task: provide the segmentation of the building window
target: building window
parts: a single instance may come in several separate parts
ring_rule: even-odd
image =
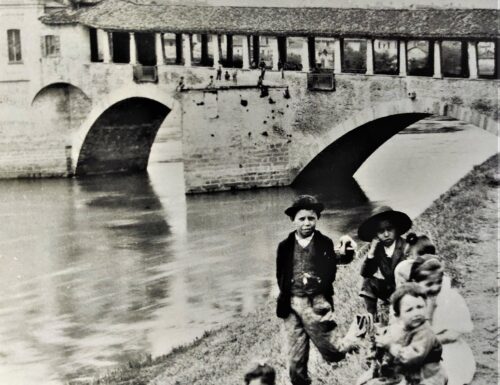
[[[398,40],[382,40],[376,39],[374,42],[374,73],[379,74],[384,74],[395,75],[399,73],[398,48]]]
[[[496,73],[496,66],[495,59],[496,55],[495,44],[494,42],[477,42],[477,51],[478,73],[479,77],[490,78],[495,77]]]
[[[114,63],[122,63],[122,64],[130,62],[130,34],[127,32],[112,32],[111,36],[112,36],[111,42],[112,44],[111,50],[112,54],[112,59]]]
[[[279,54],[276,48],[278,43],[276,37],[260,37],[259,48],[259,61],[258,66],[260,67],[262,66],[269,69],[272,69],[275,62],[277,63],[279,59]]]
[[[213,51],[212,47],[211,40],[213,36],[205,34],[193,34],[191,42],[192,58],[192,66],[213,66]]]
[[[165,33],[163,36],[163,40],[165,59],[166,64],[182,64],[182,35],[173,33]]]
[[[342,58],[342,71],[348,73],[365,73],[367,68],[366,63],[366,58],[367,44],[366,40],[358,39],[344,39],[342,46],[343,51]]]
[[[60,55],[60,40],[59,36],[53,35],[46,35],[41,37],[42,52],[42,56],[45,57],[59,57]]]
[[[283,45],[285,49],[284,55],[283,55],[286,59],[283,64],[285,70],[302,70],[303,68],[302,61],[303,63],[303,56],[308,54],[307,40],[303,38],[295,37],[287,37]],[[280,63],[278,63],[278,68],[281,69]],[[305,60],[309,60],[306,56]]]
[[[442,72],[443,76],[448,77],[468,77],[467,54],[467,46],[465,42],[457,41],[442,41],[441,46],[441,50]]]
[[[411,40],[407,42],[407,71],[408,75],[417,76],[433,76],[433,55],[431,42],[424,40]]]
[[[20,34],[20,30],[16,29],[7,30],[8,50],[8,57],[9,63],[22,63],[21,43]]]
[[[326,37],[315,37],[315,63],[314,67],[321,69],[334,69],[334,43],[335,39]]]

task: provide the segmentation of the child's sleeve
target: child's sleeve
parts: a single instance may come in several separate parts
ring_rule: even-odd
[[[424,329],[414,335],[409,345],[405,346],[397,344],[390,345],[390,351],[397,361],[406,366],[407,365],[417,366],[423,364],[426,358],[433,348],[436,341],[436,339],[432,332]]]

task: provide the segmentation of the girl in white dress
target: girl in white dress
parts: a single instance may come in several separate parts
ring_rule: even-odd
[[[462,385],[469,384],[472,380],[476,369],[476,365],[472,351],[462,337],[463,334],[472,332],[473,326],[469,310],[464,299],[456,289],[451,288],[451,282],[449,277],[443,274],[443,265],[434,255],[427,255],[417,258],[412,264],[410,278],[424,288],[428,297],[429,318],[433,330],[443,346],[443,365],[448,375],[449,380],[448,385]]]

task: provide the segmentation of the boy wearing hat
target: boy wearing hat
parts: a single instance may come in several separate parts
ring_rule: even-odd
[[[364,299],[367,311],[376,319],[377,313],[377,303],[378,299],[387,302],[395,289],[395,281],[394,272],[397,265],[405,259],[405,249],[406,243],[401,236],[411,228],[412,222],[410,218],[404,213],[390,209],[390,207],[384,206],[377,209],[370,218],[364,221],[358,230],[358,234],[359,238],[370,243],[361,268],[361,274],[363,281],[360,296]]]
[[[309,385],[311,381],[308,375],[307,366],[309,351],[309,339],[313,342],[326,361],[333,362],[341,360],[345,355],[339,351],[333,343],[332,332],[336,325],[333,319],[333,289],[332,285],[336,274],[336,262],[333,243],[331,239],[316,230],[316,224],[324,207],[317,199],[309,195],[302,195],[285,212],[291,219],[295,227],[295,231],[291,232],[288,237],[279,244],[277,252],[277,279],[280,292],[277,305],[277,317],[284,319],[289,345],[289,368],[292,385]]]

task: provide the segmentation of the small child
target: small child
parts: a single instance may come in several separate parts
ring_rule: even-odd
[[[266,363],[259,363],[246,373],[244,377],[245,385],[275,385],[275,378],[276,376],[274,368]]]
[[[452,289],[450,279],[445,275],[442,263],[434,255],[424,255],[416,259],[412,266],[410,278],[422,287],[428,297],[429,317],[432,328],[443,345],[443,365],[449,377],[449,385],[460,385],[469,384],[472,380],[477,367],[471,349],[461,336],[466,333],[470,333],[473,329],[470,313],[464,299],[456,289]]]
[[[425,235],[418,236],[414,233],[409,233],[406,238],[407,247],[405,253],[407,259],[399,263],[396,267],[394,271],[396,287],[398,287],[402,284],[410,282],[410,275],[413,262],[420,256],[428,254],[435,255],[436,251],[435,247],[431,240]]]
[[[362,223],[358,230],[359,239],[370,242],[369,248],[365,246],[365,252],[360,252],[360,254],[365,256],[360,273],[363,279],[360,295],[365,301],[367,312],[371,314],[376,321],[377,317],[377,301],[380,300],[387,302],[395,289],[395,285],[394,271],[397,265],[406,258],[404,252],[406,245],[406,241],[400,236],[411,228],[412,222],[410,218],[404,213],[393,210],[390,207],[384,206],[376,210],[373,215]]]
[[[398,288],[391,297],[391,305],[396,317],[395,322],[388,327],[388,332],[377,337],[376,343],[378,347],[384,349],[389,358],[386,362],[386,371],[383,378],[371,378],[358,383],[362,384],[389,383],[401,383],[403,377],[408,385],[447,385],[447,377],[441,365],[442,346],[426,320],[427,312],[425,291],[419,286],[413,283],[409,283]]]

